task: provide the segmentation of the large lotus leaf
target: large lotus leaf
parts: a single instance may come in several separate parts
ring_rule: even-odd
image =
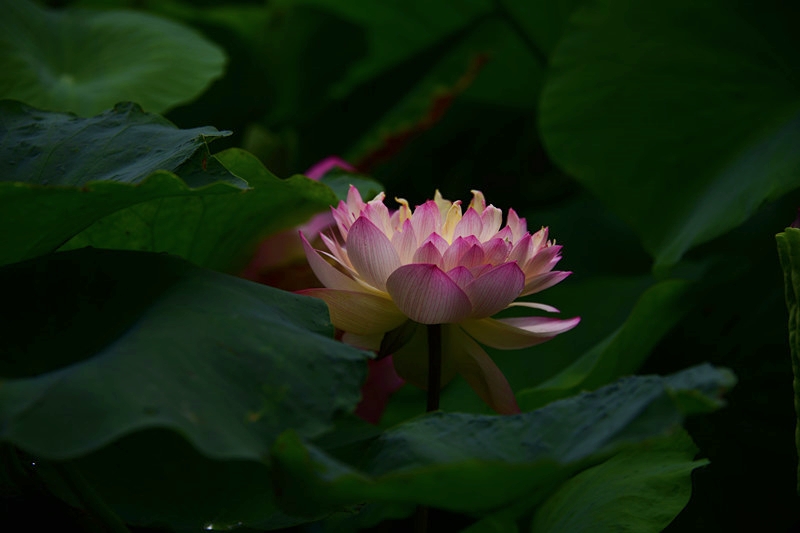
[[[780,260],[784,272],[785,286],[785,297],[789,315],[789,338],[791,350],[792,365],[794,376],[794,401],[798,422],[795,433],[798,455],[800,455],[800,305],[798,301],[800,297],[800,229],[794,228],[787,228],[784,232],[777,235],[777,241]],[[800,494],[800,467],[798,467],[797,489]]]
[[[220,195],[196,195],[192,197],[157,198],[113,213],[97,222],[70,241],[64,249],[71,249],[86,246],[105,248],[174,253],[205,267],[221,270],[236,271],[242,268],[254,251],[259,240],[266,235],[300,224],[337,201],[336,194],[327,186],[301,176],[294,176],[283,181],[271,174],[255,156],[239,149],[230,149],[216,155],[215,159],[231,172],[247,181],[251,188],[236,194]]]
[[[385,432],[374,441],[356,467],[334,459],[318,448],[305,444],[293,431],[282,435],[273,448],[273,464],[282,488],[281,501],[291,512],[308,513],[360,502],[417,503],[465,513],[485,513],[526,497],[534,505],[550,488],[590,464],[599,462],[621,446],[665,435],[674,430],[687,414],[712,411],[720,406],[719,394],[734,383],[732,373],[703,364],[668,377],[648,376],[625,378],[602,389],[556,402],[536,411],[512,416],[493,416],[436,412],[399,425]]]
[[[50,10],[44,9],[27,0],[15,0],[2,3],[3,16],[0,20],[0,97],[20,100],[35,106],[57,111],[68,111],[84,116],[91,116],[121,101],[135,101],[151,112],[162,112],[178,104],[192,100],[223,72],[225,56],[221,49],[190,28],[152,15],[130,11]]]
[[[674,264],[688,248],[720,235],[746,220],[764,203],[800,185],[800,98],[796,89],[800,64],[800,35],[795,29],[800,16],[797,4],[772,0],[765,4],[676,1],[591,0],[576,10],[551,58],[551,70],[542,95],[540,125],[549,153],[559,164],[593,192],[636,231],[659,266]]]
[[[12,310],[0,324],[0,357],[0,439],[37,456],[54,459],[74,458],[96,450],[125,435],[147,428],[166,428],[179,432],[205,456],[222,459],[263,460],[278,433],[290,428],[310,438],[328,429],[335,413],[354,409],[366,371],[365,354],[333,340],[327,310],[323,303],[204,269],[165,254],[84,249],[56,254],[0,268],[5,307]]]
[[[247,187],[247,183],[225,171],[199,173],[190,168],[191,164],[208,156],[208,142],[231,134],[226,131],[219,131],[212,127],[180,129],[159,115],[144,112],[138,104],[124,103],[91,118],[81,118],[68,113],[54,113],[33,108],[21,103],[10,101],[0,101],[0,182],[18,182],[34,185],[65,186],[82,186],[99,181],[111,181],[132,184],[139,183],[156,170],[166,170],[179,173],[190,186],[199,187],[223,180],[241,188]]]
[[[673,435],[620,453],[601,464],[585,470],[562,485],[536,512],[530,532],[538,533],[660,533],[687,504],[691,493],[691,471],[706,464],[706,460],[693,461],[698,450],[686,432],[678,431]]]

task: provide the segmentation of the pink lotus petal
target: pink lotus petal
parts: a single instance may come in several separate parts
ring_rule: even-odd
[[[444,254],[450,245],[448,243],[440,234],[436,233],[432,233],[420,244],[423,245],[427,243],[432,243],[436,247],[440,254]]]
[[[494,266],[507,262],[508,255],[511,250],[511,244],[508,242],[501,239],[493,238],[483,243],[483,250],[485,255],[484,262],[485,262]]]
[[[318,181],[331,170],[338,167],[350,172],[355,172],[356,169],[342,159],[336,156],[330,156],[315,164],[305,172],[306,177],[313,180]]]
[[[472,304],[472,318],[481,318],[490,316],[504,309],[517,297],[524,286],[524,275],[515,262],[503,264],[488,271],[466,286],[465,291]]]
[[[456,239],[459,237],[475,236],[480,235],[483,225],[479,213],[474,209],[471,206],[464,214],[456,226],[453,234],[453,238]]]
[[[511,243],[513,242],[513,233],[510,228],[507,226],[498,231],[494,236],[494,238],[502,239]]]
[[[342,273],[329,263],[313,248],[304,235],[300,232],[300,237],[306,257],[314,273],[322,284],[327,288],[354,291],[362,291],[364,290],[359,283]]]
[[[520,218],[513,208],[509,208],[507,218],[507,226],[511,229],[513,237],[513,241],[516,242],[525,235],[527,234],[527,226],[525,218]]]
[[[367,218],[388,237],[392,236],[393,229],[391,225],[390,216],[388,209],[382,201],[376,203],[374,199],[362,210],[361,215]]]
[[[386,281],[390,274],[400,266],[400,260],[397,252],[385,234],[368,219],[360,216],[352,225],[346,243],[348,256],[354,268],[367,283],[380,290],[386,290]]]
[[[442,262],[442,255],[432,241],[428,241],[417,249],[412,258],[412,263],[422,263],[440,266]]]
[[[346,207],[349,211],[355,218],[366,205],[362,198],[360,193],[356,187],[352,185],[349,186],[348,193],[346,203]]]
[[[337,262],[352,271],[353,269],[346,252],[340,243],[336,239],[334,235],[330,237],[323,233],[320,233],[319,236],[330,252]]]
[[[389,276],[386,285],[388,292],[401,311],[414,321],[424,324],[432,324],[458,322],[469,316],[472,308],[469,298],[448,275],[436,266],[429,264],[408,264],[400,267]]]
[[[540,303],[530,302],[513,302],[507,307],[523,307],[537,309],[542,310],[553,313],[560,313],[560,310],[552,306]]]
[[[519,296],[526,296],[538,292],[557,284],[573,273],[570,271],[552,271],[526,280],[525,286]]]
[[[531,236],[527,234],[517,241],[508,256],[507,261],[516,261],[523,270],[533,255],[533,248]]]
[[[448,349],[455,361],[456,370],[467,382],[483,401],[499,414],[515,414],[520,412],[512,390],[505,377],[484,350],[473,340],[456,326],[448,326]]]
[[[486,203],[485,198],[482,192],[476,190],[472,190],[473,197],[469,205],[469,208],[472,208],[477,211],[478,215],[482,213],[486,207]]]
[[[331,321],[336,328],[355,335],[366,336],[381,334],[398,327],[406,321],[407,317],[387,298],[369,293],[320,288],[298,291],[299,294],[315,297],[324,300],[329,308]]]
[[[392,244],[397,251],[402,264],[407,264],[413,261],[414,254],[417,249],[417,240],[410,220],[406,220],[402,227],[402,231],[395,232],[391,240]]]
[[[559,262],[561,258],[560,254],[562,247],[558,245],[553,245],[539,250],[524,267],[524,269],[528,278],[532,276],[551,271],[554,266]]]
[[[538,317],[523,317],[511,319],[497,319],[487,318],[464,321],[460,325],[469,335],[479,342],[488,346],[499,349],[517,349],[529,347],[547,341],[558,334],[574,328],[580,321],[579,317],[564,320],[552,318]]]
[[[392,355],[395,369],[400,378],[420,389],[427,390],[428,370],[427,328],[418,327],[411,340]],[[455,376],[456,372],[453,358],[443,349],[442,360],[442,373],[441,386],[447,385]]]
[[[447,271],[447,275],[464,291],[465,287],[475,279],[469,270],[469,269],[463,266],[459,266]]]
[[[432,233],[441,231],[441,217],[438,207],[434,201],[430,200],[421,205],[416,207],[411,220],[413,225],[415,234],[418,239],[418,244],[421,246]]]
[[[540,230],[532,234],[532,240],[535,252],[547,244],[547,240],[549,231],[549,228],[543,226]]]
[[[481,266],[491,267],[485,263],[485,254],[483,248],[479,243],[471,246],[464,255],[460,258],[460,265],[470,269]]]
[[[488,205],[481,215],[482,227],[481,233],[478,237],[482,242],[493,237],[499,232],[502,224],[502,211],[492,205]]]
[[[448,271],[460,265],[461,258],[471,246],[464,238],[460,237],[454,239],[452,243],[445,251],[442,255],[443,270]]]

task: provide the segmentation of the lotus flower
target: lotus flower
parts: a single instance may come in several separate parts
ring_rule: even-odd
[[[551,270],[560,259],[561,247],[548,240],[548,228],[529,234],[525,220],[509,209],[506,225],[502,227],[502,210],[487,204],[481,191],[473,191],[473,199],[463,214],[460,201],[450,202],[436,192],[435,198],[411,210],[406,200],[398,199],[399,209],[391,213],[385,205],[383,192],[365,204],[357,190],[351,186],[346,202],[342,201],[332,212],[340,237],[319,235],[328,251],[316,251],[301,232],[303,246],[311,268],[325,288],[299,291],[326,301],[334,325],[345,332],[342,340],[352,345],[378,351],[388,332],[412,331],[392,357],[398,374],[412,385],[427,389],[427,355],[424,329],[415,324],[442,324],[442,386],[460,373],[481,398],[498,413],[513,413],[519,411],[509,384],[479,343],[499,349],[517,349],[539,344],[578,325],[579,317],[563,320],[538,316],[493,319],[489,317],[507,308],[516,306],[558,313],[552,306],[515,300],[555,285],[571,273]]]

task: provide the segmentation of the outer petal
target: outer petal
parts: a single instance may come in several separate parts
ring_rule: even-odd
[[[560,310],[552,306],[540,303],[519,301],[521,302],[513,302],[507,307],[524,307],[538,309],[553,313],[560,313]]]
[[[359,217],[351,226],[346,242],[347,254],[353,266],[360,276],[371,285],[381,290],[386,290],[386,281],[390,274],[400,266],[400,259],[395,249],[385,234],[369,220],[364,217]]]
[[[526,296],[538,292],[555,285],[573,273],[570,271],[553,271],[531,278],[526,281],[525,286],[520,296]]]
[[[368,336],[385,333],[401,325],[407,318],[389,299],[369,293],[326,289],[305,289],[297,293],[314,297],[324,300],[329,308],[331,321],[336,328],[360,336]]]
[[[392,273],[386,283],[387,289],[399,309],[414,321],[425,324],[447,323],[458,322],[469,316],[471,312],[472,306],[468,297],[451,278],[435,265],[427,264],[409,264],[399,268]]]
[[[478,341],[491,347],[499,349],[519,349],[542,343],[559,334],[574,328],[580,321],[580,317],[564,320],[541,317],[523,317],[521,318],[497,319],[488,318],[464,321],[460,325],[468,334]]]
[[[314,250],[304,235],[300,232],[300,236],[307,259],[314,273],[322,284],[327,288],[352,291],[363,291],[364,289],[354,280],[342,273],[320,256],[318,252]]]
[[[479,238],[483,241],[493,237],[500,230],[502,223],[502,211],[492,205],[488,205],[481,215],[482,225],[482,232]]]
[[[512,390],[506,379],[502,373],[482,348],[456,325],[446,326],[447,333],[445,337],[445,350],[453,357],[456,371],[461,375],[484,402],[497,412],[501,414],[514,414],[520,412]]]
[[[517,298],[524,286],[525,282],[524,274],[515,262],[511,262],[493,268],[477,278],[466,286],[465,291],[472,304],[472,318],[481,318],[490,316],[504,309]]]

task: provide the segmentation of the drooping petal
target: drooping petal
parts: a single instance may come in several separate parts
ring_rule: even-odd
[[[386,283],[387,290],[399,309],[411,319],[422,324],[430,324],[459,322],[471,314],[472,306],[468,297],[449,276],[438,267],[431,264],[408,264],[400,267],[391,274]]]
[[[557,284],[573,273],[570,271],[552,271],[526,280],[525,286],[519,296],[526,296],[538,292]]]
[[[580,322],[580,317],[565,320],[542,317],[522,317],[520,318],[498,319],[486,318],[475,320],[468,320],[459,324],[469,335],[479,342],[488,346],[499,349],[517,349],[529,347],[544,342],[557,335],[573,328]]]
[[[400,259],[395,249],[385,234],[368,219],[360,216],[354,223],[350,229],[346,244],[348,256],[354,268],[364,280],[374,287],[380,290],[386,290],[386,281],[390,274],[400,266]]]
[[[513,302],[507,307],[523,307],[537,309],[542,310],[553,313],[560,313],[560,310],[552,306],[540,303],[532,302]]]
[[[322,284],[326,287],[332,289],[355,291],[362,291],[364,290],[357,282],[341,272],[323,258],[319,254],[311,245],[306,238],[304,234],[300,233],[300,236],[306,257],[312,270]]]
[[[456,325],[445,326],[445,339],[444,348],[454,360],[455,369],[467,382],[483,401],[499,414],[515,414],[520,412],[512,390],[506,378],[482,348]]]
[[[336,328],[356,335],[363,336],[382,334],[401,325],[407,318],[392,301],[387,298],[369,293],[328,289],[307,289],[299,292],[299,294],[316,297],[325,301],[329,308],[331,321]]]
[[[466,286],[465,291],[472,304],[472,318],[481,318],[490,316],[504,309],[517,297],[524,286],[524,275],[516,263],[512,262],[493,268],[477,278]]]
[[[412,339],[395,353],[392,357],[397,374],[404,380],[420,389],[427,390],[428,370],[428,358],[427,327],[418,327]],[[456,375],[454,360],[447,352],[443,350],[442,357],[441,385],[443,386],[450,382]]]
[[[412,216],[412,212],[409,205],[407,200],[400,198],[395,198],[395,200],[400,206],[396,214],[398,215],[398,227],[403,228],[406,221],[410,220]]]

